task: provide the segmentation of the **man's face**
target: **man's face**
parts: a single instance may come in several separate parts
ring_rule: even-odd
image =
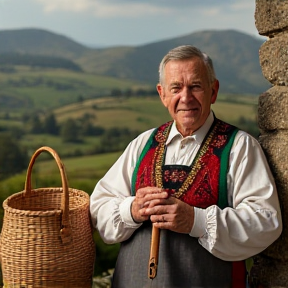
[[[192,134],[204,124],[210,112],[210,107],[216,100],[219,87],[219,83],[217,80],[210,84],[206,66],[200,58],[192,58],[194,59],[180,60],[172,60],[167,63],[164,70],[164,83],[162,87],[161,83],[157,85],[157,90],[164,105],[168,110],[172,118],[176,121],[176,125],[179,131],[184,137]]]

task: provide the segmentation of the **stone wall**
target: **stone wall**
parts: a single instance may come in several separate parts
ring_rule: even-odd
[[[261,47],[259,51],[259,59],[263,75],[271,84],[272,88],[260,95],[259,100],[258,116],[259,126],[261,134],[259,140],[267,156],[270,166],[275,177],[282,209],[283,227],[283,232],[280,238],[261,254],[254,257],[254,265],[251,271],[252,287],[278,288],[283,287],[288,287],[288,233],[287,229],[288,189],[288,0],[256,0],[255,19],[256,27],[260,35],[266,36],[267,40]]]

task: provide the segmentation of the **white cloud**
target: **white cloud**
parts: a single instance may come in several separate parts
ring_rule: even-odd
[[[228,0],[215,2],[211,0],[206,2],[193,0],[154,1],[150,0],[100,0],[33,0],[34,2],[38,2],[43,6],[43,10],[47,13],[51,13],[59,11],[64,12],[87,13],[94,15],[100,18],[126,18],[145,17],[160,15],[171,15],[171,17],[177,17],[181,19],[181,13],[185,13],[190,12],[192,17],[199,13],[205,16],[215,16],[220,15],[225,11],[237,12],[254,9],[255,3],[250,0],[244,0],[240,1],[232,0]]]
[[[83,0],[79,1],[75,0],[60,0],[62,1],[54,0],[34,0],[37,2],[41,3],[45,12],[64,11],[69,11],[80,12],[88,10],[93,6],[93,2],[89,0]]]
[[[255,8],[255,1],[247,0],[245,1],[240,2],[242,1],[240,1],[236,2],[231,5],[231,9],[235,11],[244,10],[254,10]]]
[[[110,3],[104,0],[80,0],[82,1],[76,0],[33,0],[42,4],[45,12],[65,11],[70,12],[89,12],[94,15],[101,18],[124,17],[128,17],[132,18],[136,17],[140,15],[155,15],[158,13],[164,14],[170,11],[171,9],[156,6],[152,4],[137,2],[126,2],[120,1],[116,4],[115,2]]]
[[[215,16],[220,14],[221,10],[220,8],[216,7],[211,7],[213,8],[205,9],[200,9],[202,10],[201,13],[206,16]]]

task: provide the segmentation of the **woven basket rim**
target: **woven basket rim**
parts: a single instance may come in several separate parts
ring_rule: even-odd
[[[21,197],[25,198],[26,189],[11,195],[4,200],[2,205],[4,210],[10,213],[15,214],[29,216],[41,216],[46,217],[54,215],[60,215],[63,211],[60,209],[54,209],[42,211],[43,210],[32,210],[34,211],[14,208],[10,207],[8,203],[15,198],[21,198]],[[89,204],[89,198],[90,198],[87,192],[73,188],[68,188],[69,193],[70,192],[77,193],[81,194],[87,201],[81,205],[80,205],[76,207],[69,208],[69,212],[79,209],[84,206]],[[37,188],[30,190],[34,197],[34,195],[41,191],[42,192],[44,191],[48,193],[60,192],[63,193],[63,188],[61,187],[44,187],[42,188]]]

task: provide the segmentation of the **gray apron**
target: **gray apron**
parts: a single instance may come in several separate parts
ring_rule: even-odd
[[[218,259],[207,251],[198,243],[198,239],[185,234],[176,233],[169,230],[161,230],[160,235],[159,259],[158,264],[157,275],[153,280],[148,278],[148,267],[152,226],[150,221],[146,221],[140,228],[136,230],[130,238],[122,243],[118,257],[112,282],[112,288],[194,288],[228,288],[232,287],[232,263]]]

